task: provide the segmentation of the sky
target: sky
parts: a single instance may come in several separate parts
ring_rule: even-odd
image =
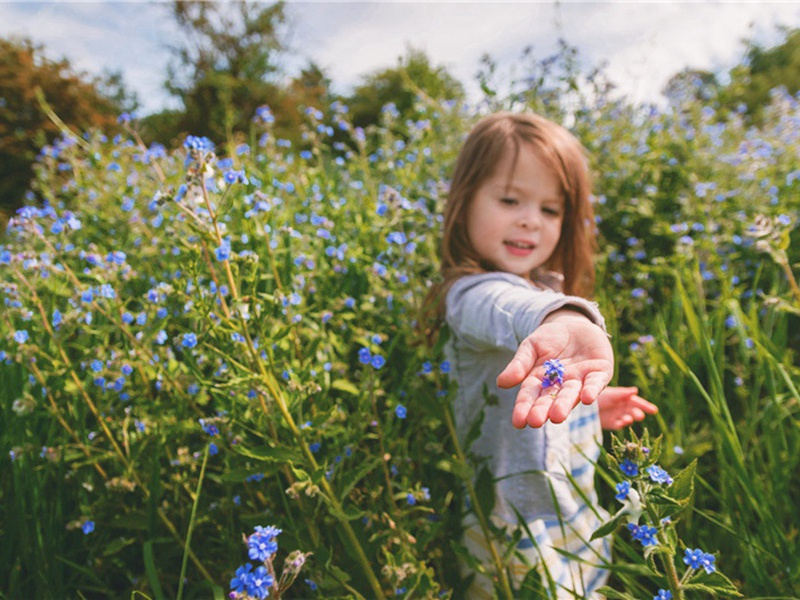
[[[427,2],[304,2],[288,0],[287,52],[281,64],[290,75],[312,60],[324,68],[336,92],[346,93],[370,72],[395,65],[409,47],[424,50],[435,65],[442,65],[464,84],[469,94],[477,99],[476,75],[482,55],[489,54],[503,70],[519,64],[523,50],[530,45],[536,57],[543,58],[555,52],[560,37],[576,48],[585,65],[606,64],[606,72],[620,93],[634,102],[662,102],[660,92],[671,76],[687,67],[724,73],[742,60],[746,39],[768,46],[781,41],[779,26],[800,27],[800,0],[777,2],[570,2],[431,1]],[[183,41],[164,2],[124,1],[61,1],[41,2],[0,0],[0,36],[25,36],[42,45],[49,58],[66,57],[76,69],[96,76],[105,71],[121,71],[126,85],[138,95],[143,115],[176,105],[163,86],[171,56],[169,48]]]

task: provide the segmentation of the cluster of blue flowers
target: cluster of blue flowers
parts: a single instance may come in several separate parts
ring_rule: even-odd
[[[238,568],[230,582],[231,598],[242,598],[246,596],[260,600],[270,595],[270,590],[275,584],[275,578],[271,571],[271,562],[278,549],[276,538],[282,531],[274,526],[256,526],[254,532],[246,539],[249,559],[265,563],[254,569],[251,563],[246,563]]]
[[[544,366],[545,370],[544,377],[542,381],[542,388],[546,388],[557,385],[562,385],[564,376],[564,364],[558,359],[545,361]]]
[[[689,549],[685,549],[684,562],[689,568],[696,570],[702,568],[709,574],[716,571],[715,560],[714,555],[705,552],[700,549]]]

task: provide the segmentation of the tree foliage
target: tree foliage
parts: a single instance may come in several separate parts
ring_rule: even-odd
[[[407,51],[406,55],[400,58],[396,67],[377,70],[363,78],[362,82],[346,100],[352,113],[353,125],[364,127],[380,123],[382,109],[391,102],[403,119],[415,119],[418,115],[415,106],[418,96],[422,95],[434,100],[456,100],[463,99],[465,95],[463,85],[443,66],[434,66],[424,51],[412,48]]]
[[[743,104],[746,108],[746,114],[756,123],[763,121],[763,109],[771,103],[771,90],[782,85],[791,94],[797,93],[800,88],[800,29],[783,29],[784,39],[782,43],[768,48],[751,41],[747,42],[745,60],[730,71],[731,82],[726,88],[721,99],[723,104],[731,108]]]
[[[232,131],[247,129],[248,123],[258,106],[275,102],[279,95],[277,57],[284,48],[281,25],[285,22],[284,6],[282,2],[267,5],[240,0],[230,3],[221,3],[177,0],[171,5],[172,15],[186,35],[186,43],[173,48],[178,63],[170,66],[166,89],[182,101],[184,109],[174,126],[177,131],[206,136],[219,142],[229,137]]]
[[[47,115],[37,99],[37,89],[41,91],[48,104],[65,125],[80,131],[96,127],[108,128],[114,123],[123,102],[131,101],[118,75],[92,79],[74,71],[66,59],[52,60],[46,57],[42,46],[36,45],[29,39],[0,38],[0,211],[11,212],[22,204],[23,196],[33,175],[32,166],[41,146],[53,140],[60,132],[59,128]]]

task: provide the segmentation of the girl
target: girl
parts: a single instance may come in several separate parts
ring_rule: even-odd
[[[514,528],[522,528],[515,558],[509,566],[512,582],[518,586],[534,563],[559,585],[558,597],[590,597],[606,581],[610,551],[608,539],[587,541],[606,515],[597,505],[593,470],[602,441],[601,428],[618,429],[657,411],[654,405],[639,397],[637,388],[605,388],[613,374],[613,357],[603,318],[590,298],[594,282],[592,259],[594,227],[587,162],[581,144],[565,129],[535,114],[498,113],[482,119],[469,135],[458,157],[445,210],[441,264],[442,280],[429,295],[451,333],[446,349],[458,387],[455,405],[456,424],[462,443],[483,412],[479,433],[469,449],[489,470],[496,484],[492,523],[508,536]],[[474,520],[467,517],[464,542],[476,558],[489,565],[487,542]],[[467,596],[492,598],[492,585],[486,577],[477,576]]]

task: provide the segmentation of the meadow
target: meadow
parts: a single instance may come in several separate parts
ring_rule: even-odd
[[[175,148],[142,144],[130,115],[122,115],[124,133],[68,132],[41,152],[34,189],[47,203],[20,209],[0,241],[0,534],[0,595],[7,598],[221,598],[238,589],[262,566],[254,594],[302,598],[459,597],[465,588],[456,564],[469,559],[459,541],[459,517],[470,495],[486,509],[494,482],[478,475],[468,447],[455,440],[443,340],[428,346],[418,326],[422,299],[437,274],[439,219],[457,149],[479,110],[420,98],[416,119],[406,122],[388,105],[381,126],[365,131],[351,126],[346,106],[306,111],[302,145],[272,136],[268,107],[254,114],[252,128],[218,146],[192,135]],[[800,597],[800,482],[797,476],[800,457],[800,289],[796,283],[800,205],[800,103],[776,89],[762,126],[748,126],[740,113],[722,115],[690,93],[668,109],[633,107],[600,93],[577,97],[568,110],[522,97],[491,99],[480,110],[534,108],[567,125],[586,146],[592,167],[599,241],[596,298],[606,318],[617,358],[616,384],[637,386],[661,411],[644,423],[659,449],[659,465],[672,474],[692,472],[673,519],[675,562],[682,570],[684,550],[703,549],[745,598]],[[611,587],[623,598],[652,598],[667,586],[667,575],[625,526],[615,528]],[[618,509],[618,462],[601,460],[598,489],[611,513]],[[685,598],[734,595],[712,576]],[[518,597],[547,597],[544,587],[531,583]],[[507,560],[516,540],[501,540],[499,562]]]

